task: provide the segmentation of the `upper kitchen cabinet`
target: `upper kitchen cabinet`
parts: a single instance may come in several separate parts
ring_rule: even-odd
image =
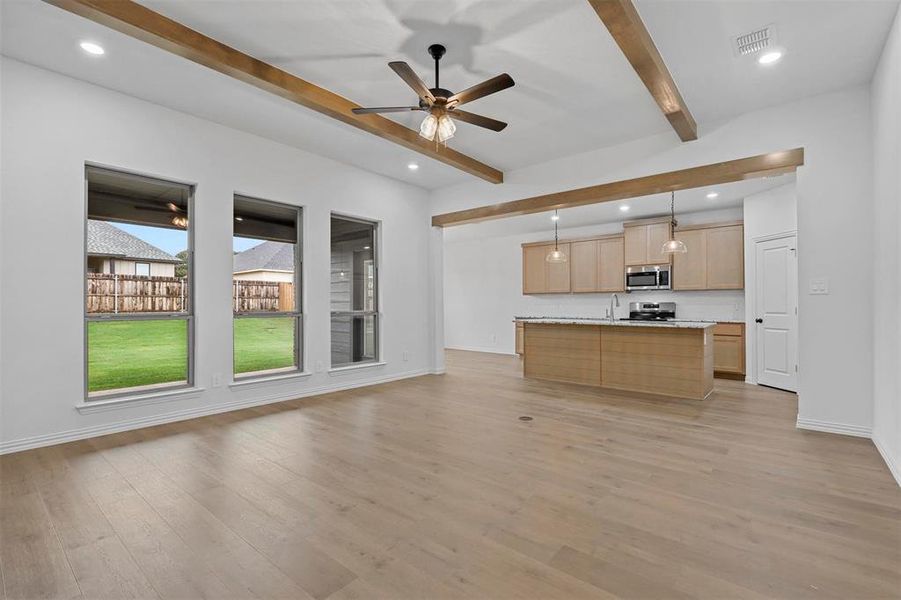
[[[670,255],[662,253],[662,247],[665,242],[670,239],[672,232],[670,218],[661,219],[654,219],[624,223],[624,266],[657,265],[670,263]]]
[[[570,268],[571,278],[571,289],[572,293],[589,292],[594,292],[598,291],[599,259],[598,240],[571,241],[571,264]]]
[[[598,292],[617,292],[624,291],[625,278],[624,273],[624,240],[622,236],[597,240],[598,248]]]
[[[743,226],[739,224],[714,228],[707,230],[707,289],[744,289],[744,251]]]
[[[522,246],[522,260],[523,294],[560,293],[570,293],[570,266],[572,255],[569,243],[561,243],[557,246],[568,258],[567,262],[561,263],[547,263],[547,255],[554,249],[554,243]]]
[[[673,290],[684,290],[744,289],[744,254],[743,225],[738,223],[689,226],[680,228],[675,233],[676,238],[684,242],[687,249],[687,253],[674,255],[673,272]]]
[[[570,260],[571,292],[576,293],[607,292],[624,291],[623,236],[615,235],[586,240],[570,241],[571,255]]]

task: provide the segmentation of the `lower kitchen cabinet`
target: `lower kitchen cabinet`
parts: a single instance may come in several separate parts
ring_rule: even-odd
[[[524,323],[519,321],[515,322],[515,351],[517,355],[523,355],[524,351]]]
[[[745,373],[745,325],[741,323],[717,323],[714,329],[714,375],[720,377],[738,379],[744,379]]]

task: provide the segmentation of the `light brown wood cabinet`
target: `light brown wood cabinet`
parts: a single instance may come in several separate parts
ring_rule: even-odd
[[[516,320],[515,325],[515,354],[522,355],[524,351],[524,323]]]
[[[714,371],[717,376],[742,379],[745,374],[745,325],[741,323],[717,323],[714,329]]]
[[[615,292],[624,291],[625,287],[624,264],[624,237],[617,237],[598,240],[598,257],[597,261],[598,271],[597,292]]]
[[[663,244],[670,238],[672,232],[670,220],[655,219],[649,222],[638,221],[624,224],[624,258],[625,266],[632,266],[666,264],[670,263],[670,255],[661,253]]]
[[[570,293],[570,272],[571,252],[570,243],[559,243],[558,247],[568,258],[567,262],[561,263],[547,263],[546,256],[554,249],[554,243],[523,246],[523,261],[522,270],[523,294],[560,293]]]
[[[598,291],[599,258],[598,240],[571,242],[571,271],[571,291],[575,293],[594,292]]]
[[[523,294],[570,293],[615,292],[624,290],[623,237],[619,235],[608,235],[595,238],[589,238],[560,242],[557,247],[569,257],[566,263],[548,263],[545,258],[553,249],[554,243],[524,244],[522,248]]]
[[[675,237],[685,243],[688,251],[683,254],[675,254],[673,261],[673,290],[744,289],[744,245],[742,224],[732,223],[726,225],[716,224],[693,226],[681,228],[675,232]]]
[[[571,251],[571,289],[572,293],[615,292],[624,290],[623,236],[607,236],[603,238],[574,241],[570,243]]]

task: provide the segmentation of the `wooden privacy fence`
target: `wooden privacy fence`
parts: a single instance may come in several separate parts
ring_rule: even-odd
[[[133,313],[176,312],[185,311],[188,291],[186,279],[177,277],[158,277],[112,274],[89,274],[87,280],[87,313]],[[294,311],[294,285],[288,282],[252,281],[235,280],[233,284],[233,306],[235,311]]]
[[[235,312],[266,311],[280,311],[287,312],[294,311],[294,287],[292,283],[288,282],[256,281],[252,280],[233,280],[233,307]]]

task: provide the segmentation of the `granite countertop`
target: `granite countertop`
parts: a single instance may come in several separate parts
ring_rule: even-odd
[[[591,325],[621,326],[630,327],[645,327],[703,329],[715,326],[716,321],[697,321],[681,320],[659,321],[637,321],[619,320],[611,321],[605,318],[554,317],[538,317],[516,316],[515,321],[531,323],[560,324]]]

